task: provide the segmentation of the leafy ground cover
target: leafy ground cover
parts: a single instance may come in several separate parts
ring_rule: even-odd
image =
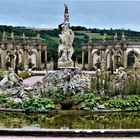
[[[50,98],[31,97],[30,99],[23,101],[17,101],[15,102],[11,100],[10,102],[10,97],[2,93],[0,95],[0,106],[1,108],[20,109],[24,110],[26,112],[46,112],[49,110],[54,110],[52,109],[59,110],[63,109],[62,105],[70,106],[69,110],[70,109],[85,110],[95,110],[100,109],[101,105],[103,108],[103,109],[116,110],[126,110],[135,111],[140,110],[140,96],[138,95],[129,95],[125,97],[115,96],[117,97],[110,97],[106,96],[106,97],[94,95],[93,93],[79,93],[68,98],[69,97],[63,96],[58,90],[57,92],[51,95]]]

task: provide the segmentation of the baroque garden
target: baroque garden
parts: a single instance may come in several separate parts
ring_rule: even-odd
[[[5,31],[3,33],[0,42],[0,65],[1,69],[0,94],[0,109],[9,109],[9,111],[17,111],[27,113],[28,112],[55,114],[55,112],[65,114],[62,110],[78,110],[80,114],[92,113],[105,111],[107,112],[140,111],[140,43],[133,41],[130,42],[124,32],[118,35],[116,31],[111,40],[110,40],[105,32],[101,41],[94,41],[90,36],[88,41],[82,43],[80,47],[81,53],[81,65],[77,59],[73,60],[73,56],[75,52],[73,45],[74,39],[74,33],[70,26],[68,6],[65,4],[64,17],[64,23],[59,25],[59,36],[60,39],[58,49],[54,52],[58,54],[57,63],[57,69],[54,71],[54,64],[56,60],[48,59],[49,50],[49,46],[41,42],[41,38],[39,34],[32,41],[27,39],[24,32],[20,40],[16,38],[13,31],[8,38]],[[26,81],[26,78],[40,75],[40,70],[42,75],[42,80],[36,81],[34,84],[30,85],[24,83],[24,78]],[[54,127],[53,122],[58,122],[59,126],[57,127],[61,127],[61,123],[56,116],[55,118],[50,118],[55,120],[48,122]],[[139,125],[130,124],[130,126],[125,128],[136,128],[140,127]],[[73,126],[70,125],[67,127],[78,128],[76,125],[77,119]],[[99,116],[99,120],[95,117],[98,123],[103,120]],[[91,126],[87,127],[88,123],[84,128],[95,128]],[[135,122],[139,122],[138,117]],[[109,128],[113,128],[110,123]],[[133,123],[130,116],[130,122]],[[43,128],[49,126],[46,124]],[[123,122],[123,115],[121,119]],[[25,118],[25,125],[27,123]],[[81,112],[85,110],[87,112]],[[67,123],[66,119],[64,122]],[[109,118],[108,123],[109,125]]]

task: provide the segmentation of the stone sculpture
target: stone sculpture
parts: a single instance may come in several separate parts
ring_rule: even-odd
[[[6,37],[6,33],[4,31],[2,35],[2,40],[4,41]]]
[[[114,40],[114,42],[116,42],[118,38],[118,36],[117,32],[116,32],[113,38]]]
[[[136,56],[135,57],[135,62],[133,66],[133,71],[134,69],[135,74],[140,75],[140,55]],[[138,75],[138,77],[139,77],[139,76]]]
[[[64,23],[60,25],[59,26],[60,31],[61,29],[61,34],[59,34],[60,40],[60,44],[58,48],[59,59],[58,60],[58,68],[69,68],[73,67],[73,63],[72,59],[71,59],[74,52],[74,50],[72,44],[74,39],[74,35],[73,31],[69,28],[69,19],[68,8],[66,4],[65,6],[64,22]]]
[[[25,36],[24,32],[22,35],[22,39],[25,41],[26,36]]]
[[[21,79],[23,78],[21,78],[16,74],[12,68],[9,68],[9,71],[4,74],[4,78],[0,81],[0,86],[10,87],[19,86],[21,85],[23,80]]]
[[[3,86],[7,81],[8,83],[8,73],[6,72],[3,77],[3,78],[0,82],[0,86]]]
[[[124,41],[126,41],[126,37],[124,31],[122,34],[121,40],[122,38],[122,41],[126,42]]]
[[[12,32],[11,34],[11,38],[13,41],[14,37],[14,32]]]
[[[123,67],[119,67],[118,71],[119,79],[124,80],[125,80],[127,76],[126,72],[125,72]]]
[[[107,33],[104,33],[103,38],[103,43],[105,43],[107,38]]]
[[[126,82],[127,74],[124,70],[124,68],[123,67],[119,67],[117,75],[115,77],[115,82],[116,84],[115,85],[117,89],[123,89],[125,84],[124,83]]]
[[[9,76],[8,74],[9,81],[12,86],[15,86],[13,85],[17,86],[21,85],[22,82],[22,78],[21,78],[16,74],[12,68],[9,68]]]

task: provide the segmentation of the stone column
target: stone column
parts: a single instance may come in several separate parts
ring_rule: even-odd
[[[85,69],[85,46],[83,46],[82,49],[82,69]]]
[[[47,46],[44,46],[45,54],[45,68],[47,71]]]
[[[107,60],[106,59],[106,53],[104,49],[102,49],[101,52],[101,67],[102,71],[106,71]]]
[[[6,65],[6,48],[4,44],[2,44],[1,47],[1,68],[4,68],[5,70],[6,66],[5,63]]]
[[[10,52],[12,56],[13,54],[13,58],[11,58],[11,68],[15,69],[15,59],[14,48],[14,44],[9,44],[8,47],[9,50],[10,48]]]
[[[114,60],[113,64],[114,68],[115,71],[117,67],[116,66],[116,59],[117,53],[117,49],[114,49],[114,57],[113,55]]]
[[[27,52],[28,50],[28,46],[24,45],[26,46],[23,46],[24,51],[23,52],[23,59],[22,62],[23,60],[25,70],[28,70],[28,56]]]
[[[20,65],[19,60],[19,54],[20,50],[19,52],[20,47],[21,46],[17,45],[15,47],[15,51],[14,49],[15,53],[14,51],[15,57],[15,61],[14,59],[15,66],[14,64],[15,69],[15,73],[18,73],[19,67],[19,63]]]
[[[21,63],[25,64],[24,63],[24,59],[25,61],[24,54],[25,50],[24,50],[23,46],[20,46],[21,59]]]
[[[104,52],[104,71],[108,70],[107,69],[107,55],[105,50]]]
[[[41,52],[42,46],[37,46],[37,68],[40,69],[41,69]]]
[[[118,51],[121,47],[121,46],[117,44],[115,45],[114,56],[114,70],[118,69],[117,68],[116,65],[116,59],[118,55]]]
[[[107,69],[111,67],[111,54],[112,46],[108,46],[108,53],[106,54],[107,56]]]
[[[124,45],[123,52],[123,62],[124,68],[127,68],[127,54],[126,53],[127,47],[128,46]]]
[[[92,46],[88,46],[88,70],[91,70],[92,68]]]

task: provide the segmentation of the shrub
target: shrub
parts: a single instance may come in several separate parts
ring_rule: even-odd
[[[17,65],[17,69],[22,70],[20,71],[24,70],[24,64],[25,63],[21,62]]]
[[[62,91],[58,89],[59,90],[53,91],[55,92],[50,93],[50,98],[55,101],[61,101],[65,98],[63,92]]]
[[[0,106],[2,106],[5,102],[6,104],[7,98],[7,96],[5,94],[1,93],[0,94]]]
[[[26,101],[25,102],[23,105],[23,110],[27,112],[45,112],[51,109],[54,109],[55,107],[54,103],[49,99],[43,99],[38,97],[34,97]]]
[[[77,105],[81,103],[87,99],[91,99],[95,97],[96,96],[92,93],[79,93],[72,97],[74,99],[72,99],[74,104]]]
[[[114,109],[127,110],[140,110],[140,97],[136,95],[133,95],[129,96],[125,99],[111,99],[105,103],[105,106],[110,109]]]
[[[91,110],[95,107],[102,103],[102,98],[98,96],[96,96],[92,93],[78,93],[77,95],[73,96],[73,103],[76,105],[80,105],[80,109],[89,110]]]
[[[13,102],[9,102],[8,100],[8,96],[6,94],[0,93],[0,107],[4,108],[17,109],[22,109],[22,103],[18,102],[19,103]]]
[[[4,108],[17,109],[22,109],[22,103],[18,102],[19,103],[13,102],[7,102],[4,104]]]
[[[18,73],[19,77],[21,77],[23,79],[29,78],[31,75],[31,73],[27,71],[22,71]]]
[[[93,110],[95,106],[96,108],[101,102],[100,97],[96,97],[91,99],[86,99],[81,105],[81,109],[88,110]]]

